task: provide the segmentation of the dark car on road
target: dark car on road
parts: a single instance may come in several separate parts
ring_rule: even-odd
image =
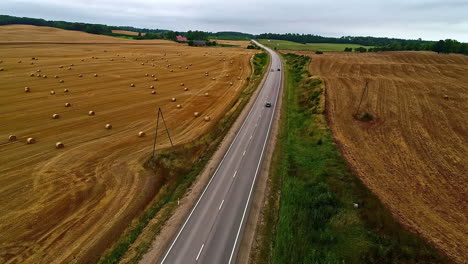
[[[265,107],[271,107],[271,102],[266,102]]]
[[[278,68],[277,71],[280,71],[280,68]]]

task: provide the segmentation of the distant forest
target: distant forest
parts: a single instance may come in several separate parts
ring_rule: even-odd
[[[195,30],[197,31],[180,32],[162,29],[157,29],[137,28],[129,26],[111,26],[100,24],[83,23],[77,22],[55,21],[33,18],[4,15],[0,15],[0,25],[21,24],[52,27],[69,30],[76,30],[94,34],[98,34],[137,39],[159,39],[176,40],[177,35],[185,36],[190,40],[224,39],[231,40],[249,40],[253,38],[262,39],[266,39],[285,40],[300,43],[329,43],[356,44],[375,47],[369,49],[361,48],[355,51],[361,52],[372,51],[426,50],[429,50],[441,53],[459,53],[468,55],[468,43],[461,43],[455,40],[426,41],[421,39],[413,40],[382,37],[375,37],[345,36],[337,38],[333,37],[326,37],[310,34],[295,34],[291,33],[283,34],[267,33],[256,35],[229,31],[213,33]],[[112,33],[112,30],[125,30],[139,32],[138,36],[129,36],[122,34]],[[350,51],[349,49],[344,51]]]
[[[319,35],[305,34],[291,34],[293,33],[281,34],[265,33],[257,36],[258,39],[270,39],[292,41],[298,43],[324,43],[355,44],[375,47],[367,49],[363,47],[357,49],[358,52],[364,52],[368,51],[372,52],[381,51],[393,51],[412,50],[416,51],[423,50],[434,51],[440,53],[459,53],[468,55],[468,43],[461,43],[455,40],[448,39],[446,40],[441,40],[437,42],[433,41],[427,41],[419,39],[414,40],[380,37],[362,37],[344,36],[339,38],[318,36]],[[348,47],[345,51],[352,51]]]

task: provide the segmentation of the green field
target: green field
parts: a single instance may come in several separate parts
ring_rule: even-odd
[[[373,46],[368,46],[353,44],[344,44],[322,43],[309,43],[303,44],[289,41],[279,40],[270,40],[260,39],[259,42],[271,48],[275,48],[278,50],[287,50],[308,51],[312,51],[335,52],[339,52],[343,51],[346,47],[355,49],[353,48],[363,47],[367,49],[369,48],[373,48]]]

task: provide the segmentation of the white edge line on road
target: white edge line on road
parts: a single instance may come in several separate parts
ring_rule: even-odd
[[[223,199],[220,205],[218,210],[221,210],[223,204],[225,200]]]
[[[236,237],[231,253],[228,264],[229,263],[230,264],[232,261],[233,256],[239,236],[249,203],[253,189],[260,166],[261,165],[263,156],[267,141],[268,141],[270,131],[272,122],[274,117],[280,89],[281,89],[282,83],[283,75],[281,75],[280,82],[280,87],[281,88],[277,90],[276,100],[269,126],[263,146],[260,158],[258,163],[253,181],[251,186],[246,204],[244,210]]]
[[[237,133],[234,139],[231,143],[229,147],[218,166],[201,195],[184,223],[182,227],[179,231],[170,247],[167,251],[162,261],[161,260],[161,264],[163,264],[165,260],[169,254],[177,240],[184,229],[187,223],[190,219],[193,213],[197,207],[199,203],[203,197],[206,191],[215,177],[219,169],[223,163],[228,154],[246,123],[249,118],[255,107],[255,105],[262,91],[265,86],[264,82],[258,93],[257,98],[253,103],[250,110],[241,127],[237,132]]]
[[[233,176],[233,178],[236,176],[238,171],[236,170]]]
[[[204,245],[203,243],[197,255],[196,260],[197,262],[199,258],[202,251],[204,247]]]

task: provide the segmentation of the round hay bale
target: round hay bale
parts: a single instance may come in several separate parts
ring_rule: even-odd
[[[37,72],[41,72],[41,69],[37,69]]]
[[[47,75],[42,75],[43,78],[47,78]]]
[[[109,130],[112,129],[112,125],[111,124],[107,124],[106,123],[105,128]]]
[[[95,114],[95,112],[91,110],[88,112],[89,117],[90,116],[94,116]]]
[[[68,70],[71,70],[73,68],[69,67],[68,66]]]
[[[59,119],[60,117],[60,115],[58,114],[53,114],[52,117],[52,119]]]
[[[71,104],[67,102],[66,104],[65,102],[65,107],[71,107]]]
[[[110,61],[114,61],[113,57],[112,59],[111,57]]]
[[[55,75],[54,78],[59,78],[59,76]]]
[[[141,63],[141,65],[144,65],[144,63]]]
[[[26,87],[24,88],[25,92],[28,92],[26,93],[30,92],[30,88],[29,87]]]
[[[188,88],[186,87],[185,86],[184,91],[188,91]]]
[[[64,93],[68,93],[69,91],[66,87],[64,90]]]
[[[145,76],[148,77],[148,73],[146,73]]]
[[[152,80],[157,81],[158,81],[158,78],[155,78]]]
[[[64,80],[59,80],[59,83],[64,83]]]
[[[22,63],[21,59],[19,62],[18,60],[18,63]]]
[[[0,68],[0,71],[4,71],[4,69],[2,68]]]
[[[81,59],[82,63],[84,60],[85,59]]]
[[[31,137],[27,139],[27,144],[33,144],[37,141],[33,138]]]
[[[212,80],[216,80],[215,76],[214,78],[213,76]]]
[[[154,78],[156,76],[153,74],[150,76]]]
[[[151,91],[151,94],[154,94],[152,95],[156,94],[156,91]]]
[[[74,64],[70,64],[70,66],[74,66]]]
[[[135,87],[135,84],[131,83],[133,84],[130,84],[131,87]]]
[[[185,69],[188,69],[188,66],[186,66]]]
[[[176,107],[179,109],[182,107],[179,103]]]
[[[171,100],[172,102],[176,102],[176,98],[172,98]]]
[[[184,83],[180,83],[180,86],[184,86],[185,84]]]
[[[143,137],[147,134],[143,131],[140,131],[138,134],[138,137]]]
[[[97,75],[95,72],[94,77],[98,77],[98,73]]]
[[[54,95],[55,93],[54,89],[53,91],[52,89],[50,92],[51,95]]]
[[[197,117],[200,115],[199,112],[194,112],[194,116]]]
[[[58,142],[55,144],[55,148],[58,149],[64,148],[64,144],[62,142]]]
[[[192,63],[190,63],[189,66],[192,66]]]
[[[153,89],[154,89],[154,86],[152,85],[148,88]]]
[[[8,137],[10,143],[11,142],[18,140],[16,139],[18,138],[14,135],[9,135],[9,139]]]
[[[238,80],[241,80],[241,77],[237,77]]]
[[[173,69],[171,69],[170,72],[173,72]]]
[[[205,115],[204,120],[208,122],[209,121],[212,119],[208,116],[206,116]]]
[[[59,68],[63,68],[63,65],[60,65]]]
[[[80,73],[78,77],[83,77],[82,73],[81,75]]]
[[[444,95],[443,97],[446,101],[447,99],[448,101],[449,97],[448,95]]]
[[[207,96],[205,97],[209,96],[209,94],[207,91],[205,94],[204,92],[204,96]]]
[[[232,86],[233,84],[233,82],[231,82],[228,84]]]
[[[42,76],[40,74],[36,74],[37,78],[38,77]]]
[[[33,77],[35,76],[34,73],[31,73],[30,76]]]

